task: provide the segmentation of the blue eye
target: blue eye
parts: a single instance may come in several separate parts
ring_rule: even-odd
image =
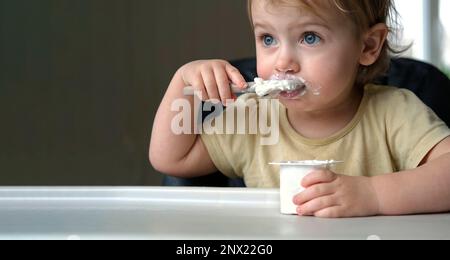
[[[277,42],[276,42],[275,38],[269,35],[266,35],[262,38],[264,46],[269,47],[273,45],[276,45]]]
[[[302,43],[306,43],[308,45],[315,45],[319,43],[320,43],[321,39],[319,36],[314,33],[310,32],[309,33],[305,33],[305,34],[302,40]]]

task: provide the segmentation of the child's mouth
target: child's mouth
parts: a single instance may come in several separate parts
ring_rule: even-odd
[[[306,87],[304,86],[301,87],[295,90],[291,91],[283,91],[279,93],[279,96],[283,99],[290,99],[292,100],[297,99],[306,94]]]

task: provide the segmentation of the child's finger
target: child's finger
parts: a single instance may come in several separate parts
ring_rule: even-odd
[[[323,183],[333,182],[337,177],[337,175],[329,170],[325,169],[318,169],[313,171],[309,174],[303,178],[301,185],[306,188],[316,184]]]
[[[335,191],[330,183],[324,183],[322,184],[317,184],[310,187],[306,189],[302,192],[295,196],[293,202],[297,205],[301,205],[317,198],[330,195],[334,193],[335,193]]]
[[[297,208],[297,213],[300,215],[313,215],[317,212],[321,211],[321,210],[335,206],[337,206],[336,199],[332,196],[323,196],[310,201],[302,205]]]
[[[225,68],[229,78],[230,78],[233,83],[239,87],[244,88],[248,87],[247,86],[247,84],[244,78],[239,71],[239,70],[230,64],[226,64]]]
[[[208,94],[205,87],[203,80],[201,76],[197,76],[192,82],[192,86],[194,87],[194,91],[196,92],[200,92],[201,96],[201,100],[204,101],[209,99]],[[199,93],[195,93],[193,94],[197,94]]]
[[[336,206],[325,208],[314,213],[314,216],[320,218],[335,218],[342,217],[341,210],[342,207],[336,205]]]
[[[206,90],[208,94],[209,100],[213,101],[220,100],[218,90],[218,88],[214,74],[212,69],[207,69],[201,72],[201,73]]]
[[[220,97],[223,104],[226,105],[226,101],[232,98],[232,94],[231,91],[228,77],[225,70],[224,70],[222,66],[221,68],[214,68],[214,74],[216,78],[216,82],[217,82],[219,89],[218,87]]]

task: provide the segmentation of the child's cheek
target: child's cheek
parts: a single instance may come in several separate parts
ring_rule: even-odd
[[[258,61],[257,68],[258,77],[262,78],[267,80],[268,79],[272,76],[273,72],[272,68],[269,64],[262,62]]]

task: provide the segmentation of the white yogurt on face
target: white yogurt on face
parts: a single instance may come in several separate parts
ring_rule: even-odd
[[[276,93],[284,91],[292,91],[297,90],[299,86],[303,86],[305,84],[299,79],[295,79],[273,80],[264,80],[260,78],[255,78],[254,80],[255,86],[254,84],[255,90],[257,95],[261,97],[275,92]]]

